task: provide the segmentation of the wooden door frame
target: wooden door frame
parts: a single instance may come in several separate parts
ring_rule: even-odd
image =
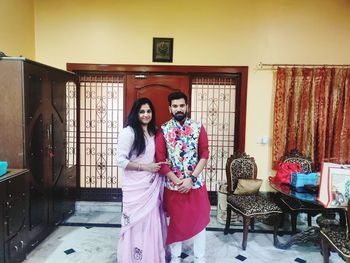
[[[235,134],[235,141],[237,140],[238,151],[243,152],[245,151],[246,116],[247,92],[248,66],[195,66],[173,65],[143,65],[121,64],[95,64],[73,63],[67,63],[66,66],[67,70],[77,73],[79,76],[79,72],[99,72],[125,74],[169,74],[173,75],[176,74],[183,75],[204,74],[208,75],[227,74],[235,74],[240,76],[240,84],[238,97],[236,100],[239,110],[236,114],[238,117],[238,123],[234,123],[239,126],[238,134]]]

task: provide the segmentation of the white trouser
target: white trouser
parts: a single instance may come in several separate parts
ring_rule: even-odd
[[[204,228],[203,230],[196,235],[192,238],[193,242],[194,257],[198,259],[204,259],[205,255],[206,239],[206,233]],[[172,259],[175,259],[181,256],[182,248],[182,243],[184,242],[180,241],[182,242],[176,242],[169,245],[170,247]]]

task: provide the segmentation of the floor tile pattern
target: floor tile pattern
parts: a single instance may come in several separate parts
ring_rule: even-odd
[[[60,226],[33,251],[27,257],[24,263],[87,263],[91,262],[102,263],[113,263],[117,262],[117,243],[120,231],[120,225],[121,205],[118,203],[107,203],[77,202],[76,213]],[[214,206],[211,211],[211,221],[207,229],[207,250],[206,257],[207,263],[289,263],[305,263],[319,263],[323,262],[319,247],[311,244],[301,245],[296,245],[286,250],[281,250],[274,247],[271,232],[271,226],[257,222],[255,228],[257,232],[248,234],[247,250],[243,251],[241,247],[242,239],[242,227],[238,224],[233,226],[233,234],[224,235],[223,232],[224,225],[220,224],[216,218],[216,209]],[[192,242],[186,242],[183,247],[182,259],[184,263],[193,263]],[[332,253],[330,259],[330,263],[338,263],[343,262],[336,253]],[[305,217],[298,220],[298,229],[306,228]],[[286,241],[289,237],[288,233],[278,237],[282,243]]]

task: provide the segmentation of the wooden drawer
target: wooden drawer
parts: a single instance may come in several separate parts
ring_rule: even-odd
[[[20,199],[24,197],[26,193],[26,175],[24,174],[15,178],[7,180],[5,183],[6,185],[6,196],[7,200]]]
[[[5,240],[9,239],[10,238],[15,235],[23,229],[25,225],[27,216],[26,201],[26,199],[15,199],[15,200],[8,202],[6,202],[5,209]]]

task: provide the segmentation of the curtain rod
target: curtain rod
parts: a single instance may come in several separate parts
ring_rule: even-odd
[[[277,64],[279,63],[274,64],[270,64],[259,62],[258,67],[258,68],[269,67],[273,67],[271,68],[278,67],[298,67],[346,67],[350,67],[350,64]]]

